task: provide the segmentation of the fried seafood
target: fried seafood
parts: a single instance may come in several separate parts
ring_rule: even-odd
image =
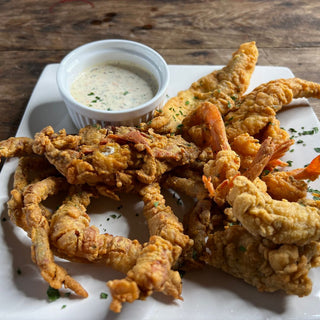
[[[317,208],[310,206],[303,206],[296,202],[290,202],[285,200],[281,201],[272,199],[270,195],[262,191],[253,183],[244,176],[238,176],[232,182],[232,186],[226,200],[232,205],[232,213],[248,231],[255,236],[261,236],[268,239],[277,244],[295,244],[301,246],[320,239],[320,214]]]
[[[307,179],[313,181],[319,177],[320,173],[320,156],[316,156],[307,167],[299,169],[295,169],[290,171],[280,171],[270,172],[264,175],[260,178],[265,182],[267,186],[268,194],[274,199],[279,200],[286,199],[292,202],[296,202],[306,197],[307,196],[308,186],[307,182],[303,181]]]
[[[1,157],[9,158],[10,157],[19,157],[33,154],[33,153],[32,149],[33,139],[27,137],[23,137],[15,138],[17,137],[12,137],[8,139],[0,142],[0,159],[1,161]]]
[[[170,99],[163,108],[152,120],[150,125],[155,131],[160,133],[175,132],[179,129],[185,117],[187,116],[201,104],[206,101],[213,101],[224,115],[235,105],[235,100],[242,96],[247,89],[258,57],[258,51],[254,42],[249,42],[241,45],[237,51],[233,53],[232,58],[226,66],[220,70],[217,70],[193,83],[189,89],[179,92],[177,96]]]
[[[275,118],[277,112],[285,105],[289,104],[293,98],[307,97],[320,98],[320,84],[296,78],[292,78],[290,79],[282,79],[271,81],[256,88],[250,93],[242,97],[238,107],[235,111],[231,111],[225,116],[224,120],[226,124],[226,130],[229,141],[232,142],[238,135],[246,133],[253,136],[259,133],[269,125],[273,129],[269,131],[269,136],[273,133],[272,137],[278,143],[288,139],[288,134],[278,126],[279,122]],[[282,137],[280,142],[278,136]]]
[[[150,237],[149,242],[145,244],[143,249],[134,267],[129,270],[126,279],[110,281],[108,283],[113,299],[111,309],[116,312],[120,312],[122,307],[122,302],[132,302],[138,298],[143,299],[156,291],[162,292],[175,298],[181,299],[181,279],[178,271],[171,270],[172,266],[176,263],[183,250],[191,247],[193,243],[188,236],[183,233],[183,227],[174,214],[171,208],[165,204],[165,200],[161,194],[159,185],[158,183],[145,186],[141,189],[140,193],[144,202],[144,215],[147,221]]]
[[[254,286],[260,291],[273,292],[278,290],[282,290],[289,294],[297,295],[301,297],[310,294],[312,287],[311,279],[308,277],[308,273],[311,268],[320,266],[320,243],[313,241],[303,246],[299,246],[292,244],[286,244],[276,245],[270,241],[259,237],[254,236],[241,226],[232,226],[222,231],[218,231],[208,237],[207,245],[207,253],[204,260],[209,264],[245,281]]]
[[[32,138],[13,138],[0,142],[0,157],[20,157],[8,206],[8,213],[12,222],[25,230],[32,243],[32,259],[39,268],[43,278],[54,288],[68,287],[81,297],[88,297],[85,289],[54,261],[54,255],[74,262],[101,263],[125,274],[124,278],[106,282],[112,295],[111,310],[120,313],[123,303],[146,298],[155,292],[161,292],[176,299],[182,299],[182,281],[177,269],[188,270],[208,264],[221,269],[264,291],[272,292],[278,290],[301,296],[309,294],[313,286],[308,276],[310,268],[320,266],[320,201],[307,199],[308,181],[317,179],[320,174],[320,155],[306,167],[289,171],[282,170],[289,165],[281,159],[294,142],[282,127],[275,114],[295,97],[320,97],[320,85],[296,78],[275,80],[262,85],[245,95],[259,54],[253,41],[241,45],[224,68],[213,72],[193,83],[190,87],[168,101],[162,110],[157,111],[151,122],[142,124],[137,128],[123,126],[102,128],[97,125],[84,127],[75,135],[68,134],[64,129],[56,132],[49,125]],[[143,211],[149,231],[149,240],[143,244],[125,237],[103,233],[91,223],[87,208],[96,197],[105,196],[119,201],[121,193],[134,193],[140,195],[144,204]],[[160,193],[162,187],[174,189],[193,198],[194,204],[183,218],[183,225]],[[54,211],[44,206],[44,200],[61,191],[67,195]]]
[[[88,297],[87,293],[79,283],[70,276],[66,270],[54,262],[54,257],[50,248],[49,233],[50,227],[47,217],[43,216],[41,207],[39,205],[41,201],[45,200],[49,196],[55,194],[64,189],[65,183],[65,178],[58,178],[50,177],[41,181],[27,186],[24,191],[24,204],[23,211],[26,217],[27,224],[31,232],[32,250],[32,258],[34,262],[40,269],[42,277],[49,283],[51,287],[58,289],[63,285],[67,288],[69,288],[81,296]]]
[[[50,224],[50,242],[51,242],[56,254],[62,257],[77,261],[88,262],[102,262],[116,270],[125,273],[134,265],[142,247],[137,240],[131,240],[121,236],[113,236],[109,234],[101,234],[98,228],[90,224],[90,218],[86,211],[87,206],[90,204],[90,199],[93,195],[92,191],[77,187],[72,186],[68,196],[52,216]]]
[[[179,136],[163,136],[156,134],[150,129],[146,134],[133,128],[121,127],[114,133],[105,129],[89,127],[80,130],[79,136],[66,136],[64,130],[57,134],[49,126],[36,135],[33,147],[34,152],[45,156],[67,179],[70,184],[86,184],[93,185],[108,188],[112,191],[132,191],[135,183],[151,183],[167,171],[196,159],[199,153],[198,148],[193,144],[186,141]],[[59,149],[56,142],[57,137],[60,141],[66,139],[70,141],[75,140],[71,148],[65,148]],[[92,138],[83,138],[88,136]]]

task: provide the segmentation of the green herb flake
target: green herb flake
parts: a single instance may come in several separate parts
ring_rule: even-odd
[[[186,100],[185,105],[189,105],[190,103],[191,102],[187,101]]]
[[[303,142],[303,140],[299,140],[298,139],[297,144],[302,144]]]
[[[130,93],[127,91],[126,91],[122,94],[125,96]]]
[[[65,309],[66,307],[66,305],[62,305],[61,309]]]
[[[246,248],[244,246],[240,245],[239,248],[240,251],[245,252],[246,250]]]
[[[108,294],[104,292],[101,292],[100,295],[100,299],[107,299],[108,298]]]
[[[235,101],[237,98],[236,96],[231,96],[231,99]]]
[[[179,124],[177,127],[178,131],[179,130],[183,127],[183,124]]]
[[[293,162],[292,160],[288,160],[287,162],[289,167],[291,167]]]
[[[60,298],[60,293],[58,289],[52,288],[50,285],[49,288],[47,290],[47,296],[49,301],[51,302],[55,301]]]
[[[271,171],[266,169],[262,172],[262,176],[265,176],[269,174],[270,172]]]
[[[94,92],[90,92],[88,95],[88,96],[92,96],[95,95]]]
[[[154,202],[154,207],[157,207],[159,205],[159,201],[155,201],[157,202]]]
[[[229,108],[231,108],[231,104],[229,100],[227,106]]]
[[[111,218],[116,219],[117,217],[117,215],[116,214],[112,214],[111,217]]]
[[[316,147],[315,149],[314,147],[315,152],[320,153],[320,147]]]

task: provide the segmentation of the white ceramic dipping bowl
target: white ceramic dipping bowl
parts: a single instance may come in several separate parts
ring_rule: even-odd
[[[110,39],[93,42],[83,45],[77,48],[64,57],[59,66],[57,73],[57,84],[70,116],[75,125],[79,129],[87,125],[92,125],[98,123],[103,126],[112,125],[119,125],[136,126],[142,122],[146,122],[150,120],[155,109],[161,107],[164,102],[169,81],[169,69],[164,59],[156,51],[145,45],[136,42],[125,40]],[[111,111],[94,109],[78,102],[74,99],[70,92],[71,85],[80,73],[92,66],[103,63],[107,63],[108,61],[124,63],[131,63],[149,72],[155,79],[158,85],[158,89],[152,99],[140,105],[130,109]]]

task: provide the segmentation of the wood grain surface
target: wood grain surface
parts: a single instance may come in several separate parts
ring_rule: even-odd
[[[161,53],[169,64],[225,64],[234,50],[242,43],[248,41],[256,41],[260,53],[258,65],[288,66],[296,76],[313,81],[320,82],[320,2],[315,0],[298,1],[226,0],[222,1],[189,0],[185,1],[153,0],[60,0],[0,0],[0,140],[5,139],[15,134],[36,81],[46,64],[59,62],[65,54],[79,45],[96,40],[116,38],[127,39],[144,43]],[[320,101],[312,100],[312,105],[320,119]]]

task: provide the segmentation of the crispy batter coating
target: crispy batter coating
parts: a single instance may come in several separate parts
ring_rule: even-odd
[[[109,234],[100,234],[99,229],[90,224],[90,218],[86,211],[87,206],[90,204],[90,199],[93,195],[92,192],[78,187],[70,189],[70,195],[65,199],[63,203],[52,216],[50,227],[50,241],[54,247],[57,255],[67,258],[87,262],[102,262],[116,270],[125,273],[134,265],[141,251],[142,247],[137,240],[131,240],[121,236],[113,236]]]
[[[144,247],[140,255],[137,260],[136,264],[127,274],[126,279],[109,281],[108,283],[113,299],[109,308],[115,312],[120,312],[122,307],[122,302],[132,302],[138,298],[143,299],[150,295],[156,291],[170,295],[177,299],[181,299],[181,293],[182,287],[179,272],[171,270],[171,267],[174,261],[173,246],[170,242],[158,236],[151,236],[148,243]]]
[[[246,91],[258,57],[258,51],[254,42],[249,42],[241,45],[237,51],[233,55],[230,61],[223,69],[215,71],[193,83],[189,89],[179,92],[177,96],[170,99],[163,108],[153,119],[150,126],[159,133],[176,132],[180,127],[184,118],[199,106],[204,101],[214,102],[222,113],[224,114],[234,106],[234,100],[241,96]]]
[[[31,231],[32,251],[32,258],[34,262],[40,269],[42,277],[49,283],[51,287],[58,289],[63,285],[67,288],[69,288],[81,296],[88,297],[87,293],[79,283],[71,277],[65,269],[55,263],[53,254],[50,248],[49,233],[49,223],[47,218],[42,215],[42,210],[39,205],[41,201],[45,200],[48,196],[53,195],[64,189],[65,183],[65,178],[60,178],[50,177],[33,184],[28,185],[25,189],[23,194],[24,198],[24,206],[22,210],[25,214],[28,227]]]
[[[237,110],[231,111],[225,116],[226,130],[229,141],[232,142],[235,137],[241,134],[246,133],[252,136],[257,134],[269,124],[273,124],[276,125],[275,118],[276,112],[281,111],[282,106],[290,103],[293,98],[308,97],[320,98],[320,84],[296,78],[292,78],[290,79],[282,79],[271,81],[256,88],[250,93],[242,97],[241,101]]]
[[[207,263],[243,280],[256,287],[260,291],[273,292],[279,290],[283,290],[288,294],[293,294],[301,297],[310,294],[312,287],[312,283],[308,275],[308,273],[311,267],[316,267],[320,265],[320,244],[313,241],[306,245],[299,247],[293,244],[288,244],[276,245],[269,241],[252,235],[243,226],[233,226],[222,231],[218,231],[209,236],[207,244],[208,251],[204,258]]]
[[[130,302],[138,298],[142,299],[156,291],[181,299],[181,279],[178,272],[171,270],[172,266],[177,262],[183,250],[191,247],[193,242],[188,236],[183,233],[183,225],[180,223],[170,207],[165,205],[165,200],[161,194],[158,182],[144,187],[139,191],[144,201],[144,212],[148,225],[150,236],[149,242],[146,243],[135,265],[132,269],[128,271],[126,279],[111,281],[107,282],[113,298],[110,308],[115,312],[120,312],[122,307],[122,302]]]
[[[101,191],[104,187],[110,189],[109,193],[114,190],[127,192],[133,190],[135,182],[151,183],[164,173],[179,165],[183,165],[196,159],[200,150],[193,144],[186,141],[180,136],[163,136],[156,134],[151,130],[147,133],[143,133],[133,128],[120,127],[118,132],[114,133],[95,127],[89,127],[80,131],[80,136],[65,136],[64,131],[58,141],[65,139],[68,141],[67,145],[75,147],[75,149],[63,147],[63,149],[58,149],[55,143],[59,136],[49,126],[35,136],[35,142],[33,146],[34,153],[44,154],[49,161],[64,175],[70,184],[81,184],[100,185]],[[101,194],[108,195],[108,191],[104,190]],[[76,140],[74,145],[72,139]]]
[[[11,137],[10,139],[4,140],[0,142],[0,160],[1,162],[1,157],[9,158],[10,157],[19,157],[23,156],[30,155],[33,153],[32,149],[33,139],[26,137]]]
[[[229,193],[227,199],[232,207],[232,213],[251,234],[264,237],[278,244],[296,244],[301,246],[320,239],[320,217],[318,208],[307,206],[303,206],[296,202],[281,201],[272,199],[268,194],[258,189],[253,183],[243,176],[239,176],[234,179]]]

